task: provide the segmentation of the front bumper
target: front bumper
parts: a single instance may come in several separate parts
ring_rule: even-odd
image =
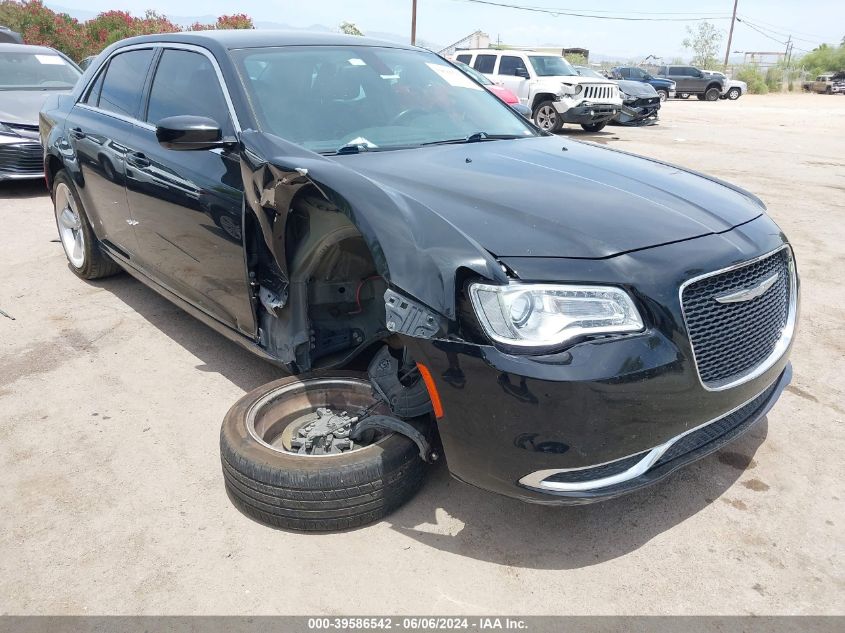
[[[719,391],[707,390],[700,382],[677,291],[686,278],[770,253],[785,243],[781,233],[770,219],[763,216],[731,231],[600,260],[583,260],[521,257],[501,258],[520,278],[541,281],[576,279],[585,283],[620,285],[620,279],[636,280],[636,287],[626,286],[642,302],[650,324],[642,334],[587,340],[558,353],[541,356],[510,355],[492,346],[445,340],[405,339],[416,359],[430,368],[445,414],[437,425],[449,468],[455,478],[484,489],[534,503],[568,505],[608,499],[653,483],[670,472],[723,446],[764,416],[790,380],[789,354],[792,338],[781,356],[763,371],[742,384]],[[573,488],[541,484],[550,474],[580,471],[586,484]],[[690,442],[700,429],[721,431],[696,443]],[[739,416],[727,417],[749,405]],[[608,482],[606,477],[626,474]]]
[[[636,99],[632,99],[625,102],[621,110],[614,119],[615,122],[628,125],[639,125],[649,123],[657,119],[658,114],[661,104],[659,96],[646,98]]]
[[[33,141],[22,141],[18,143],[6,143],[0,144],[0,181],[7,180],[17,180],[39,178],[43,177],[44,173],[43,152],[40,143]]]
[[[608,121],[616,116],[621,111],[621,106],[612,104],[595,104],[587,103],[566,109],[566,105],[561,102],[555,102],[556,109],[560,106],[559,112],[562,118],[565,123],[581,124],[593,124]]]

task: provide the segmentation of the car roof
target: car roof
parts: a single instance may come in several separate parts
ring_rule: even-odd
[[[55,49],[44,46],[29,45],[14,43],[0,43],[0,52],[13,52],[20,53],[22,52],[34,54],[60,54]]]
[[[158,42],[191,44],[209,47],[222,47],[228,49],[286,46],[321,46],[341,45],[374,46],[422,50],[413,46],[371,38],[326,32],[319,32],[261,29],[235,29],[233,30],[216,30],[149,35],[134,37],[120,41],[117,46]]]

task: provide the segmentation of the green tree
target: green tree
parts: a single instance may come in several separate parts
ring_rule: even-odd
[[[348,35],[363,36],[364,34],[355,24],[348,21],[343,21],[339,27],[341,32]]]
[[[834,71],[845,70],[845,44],[838,46],[831,46],[827,44],[822,44],[811,52],[803,56],[799,62],[806,70],[815,75],[820,73]]]
[[[706,21],[700,21],[695,27],[687,26],[686,28],[688,35],[682,42],[683,47],[693,51],[693,56],[691,61],[692,65],[702,68],[713,68],[718,63],[717,56],[723,36],[723,34],[712,24]]]

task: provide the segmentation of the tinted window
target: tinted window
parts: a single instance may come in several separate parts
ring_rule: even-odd
[[[199,53],[177,50],[165,50],[160,59],[151,88],[146,120],[154,125],[166,117],[181,115],[193,115],[211,118],[219,124],[226,135],[231,133],[229,111],[215,69],[208,58]]]
[[[502,56],[500,63],[499,70],[499,75],[507,75],[520,76],[518,71],[522,71],[522,76],[527,76],[527,69],[522,59],[514,56]]]
[[[474,68],[480,72],[485,73],[493,73],[494,71],[496,56],[494,55],[478,54],[474,63]]]
[[[622,68],[620,69],[619,70],[619,75],[620,75],[624,78],[629,78],[630,74],[630,69],[628,68]]]
[[[106,71],[98,104],[101,109],[131,117],[137,117],[140,105],[143,88],[149,65],[153,55],[152,49],[142,49],[119,54],[112,58]]]
[[[96,79],[90,88],[83,102],[93,106],[96,106],[98,102],[103,82],[105,76],[105,72],[100,72]]]
[[[461,54],[456,57],[457,61],[459,61],[465,64],[469,64],[470,61],[472,56],[469,54]]]

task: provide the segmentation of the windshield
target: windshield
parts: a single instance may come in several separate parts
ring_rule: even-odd
[[[455,62],[456,66],[473,79],[483,85],[493,85],[493,82],[480,72],[461,62]]]
[[[552,56],[528,55],[529,59],[535,71],[538,76],[558,76],[577,75],[577,73],[570,63],[560,56]]]
[[[579,66],[575,67],[577,71],[580,76],[597,78],[602,79],[606,79],[604,76],[594,70],[584,67]]]
[[[63,58],[57,54],[45,53],[17,52],[1,52],[0,57],[0,90],[39,89],[69,89],[73,87],[80,75],[79,71],[72,66]]]
[[[432,53],[401,49],[355,46],[308,46],[241,49],[232,52],[261,129],[318,152],[332,153],[347,145],[369,150],[391,149],[462,140],[484,132],[483,140],[499,137],[530,137],[538,135],[520,116],[456,68]]]

